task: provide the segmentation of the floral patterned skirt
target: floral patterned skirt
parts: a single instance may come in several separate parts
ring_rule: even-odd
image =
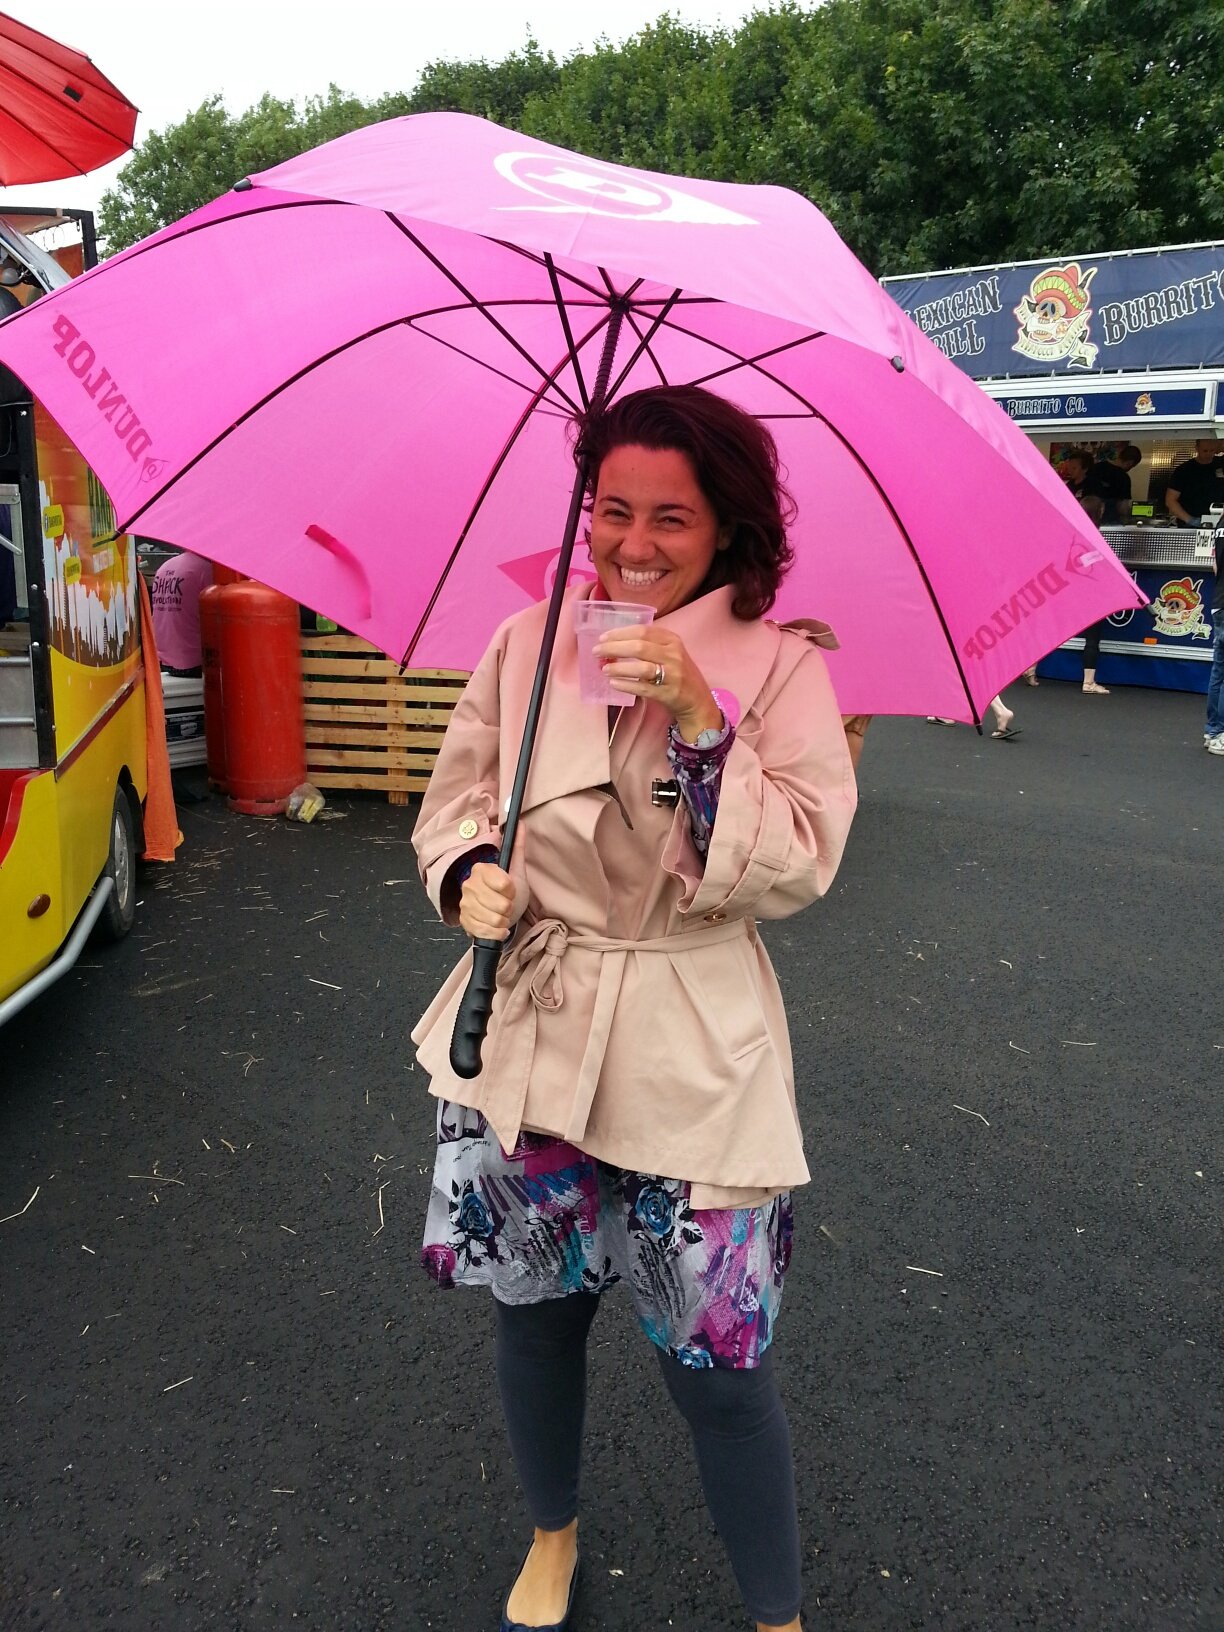
[[[623,1278],[628,1284],[640,1324],[650,1340],[682,1362],[695,1367],[751,1368],[758,1364],[773,1335],[792,1245],[793,1215],[789,1193],[751,1210],[693,1210],[687,1182],[625,1171],[602,1162],[561,1140],[525,1132],[512,1152],[505,1152],[480,1113],[440,1100],[437,1155],[422,1252],[423,1267],[440,1286],[487,1285],[504,1304],[534,1303],[579,1291],[599,1293]]]

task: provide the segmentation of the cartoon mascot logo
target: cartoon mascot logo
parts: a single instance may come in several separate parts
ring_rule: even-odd
[[[1193,581],[1188,575],[1180,579],[1165,582],[1151,608],[1154,627],[1158,635],[1177,638],[1210,638],[1212,631],[1204,616],[1202,594],[1202,580]]]
[[[1048,268],[1033,279],[1029,291],[1013,310],[1019,324],[1018,337],[1012,349],[1027,357],[1048,363],[1066,359],[1070,364],[1089,368],[1093,366],[1099,348],[1087,338],[1092,311],[1090,285],[1096,271],[1095,266],[1084,273],[1076,262],[1065,266]]]

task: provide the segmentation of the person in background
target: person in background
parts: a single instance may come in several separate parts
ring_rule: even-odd
[[[1096,682],[1096,671],[1099,660],[1101,639],[1108,626],[1108,619],[1101,619],[1082,632],[1084,641],[1082,691],[1090,695],[1109,695],[1109,689]],[[1098,528],[1104,519],[1105,501],[1096,493],[1082,492],[1077,494],[1081,507]]]
[[[1224,506],[1224,459],[1217,454],[1218,444],[1214,439],[1205,438],[1196,440],[1194,457],[1181,463],[1172,470],[1166,490],[1165,501],[1170,515],[1179,525],[1197,528],[1205,514],[1214,506]]]
[[[1014,712],[1008,708],[999,694],[990,700],[988,706],[995,717],[996,727],[991,733],[992,738],[998,740],[1012,740],[1019,735],[1020,728],[1014,725]],[[956,720],[945,717],[927,716],[925,721],[946,726],[956,725]]]
[[[1212,755],[1224,756],[1224,530],[1216,532],[1214,550],[1216,580],[1212,606],[1214,625],[1213,657],[1209,678],[1204,745]]]
[[[167,559],[158,569],[150,587],[155,636],[162,670],[174,676],[191,677],[202,675],[202,650],[199,609],[200,592],[213,583],[212,564],[189,551],[180,551]]]
[[[1094,462],[1091,454],[1083,450],[1076,449],[1066,455],[1057,467],[1058,473],[1078,500],[1087,490],[1086,486]]]
[[[1132,499],[1131,472],[1143,459],[1140,450],[1132,445],[1126,445],[1105,460],[1098,460],[1091,467],[1083,484],[1083,492],[1096,495],[1102,499],[1104,507],[1103,525],[1116,525],[1129,517]]]

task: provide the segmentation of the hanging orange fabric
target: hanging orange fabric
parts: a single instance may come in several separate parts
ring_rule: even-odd
[[[165,725],[164,704],[160,667],[156,644],[150,595],[144,577],[137,572],[141,605],[141,633],[144,670],[147,755],[147,795],[144,814],[145,847],[142,860],[172,862],[177,846],[184,841],[178,825],[174,800]]]

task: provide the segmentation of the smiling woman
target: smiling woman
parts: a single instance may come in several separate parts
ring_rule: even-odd
[[[603,1292],[624,1278],[669,1390],[692,1432],[700,1482],[756,1625],[798,1632],[801,1562],[789,1433],[770,1358],[793,1234],[790,1189],[806,1180],[782,1001],[755,919],[790,915],[825,892],[834,876],[856,802],[851,758],[820,650],[833,639],[823,624],[787,629],[765,619],[791,557],[786,528],[792,510],[768,430],[726,400],[688,386],[646,388],[584,417],[574,451],[588,484],[591,551],[599,582],[570,588],[570,603],[606,597],[653,608],[650,623],[604,632],[595,648],[624,708],[583,703],[573,620],[562,616],[510,871],[496,863],[517,732],[547,610],[538,605],[503,624],[455,710],[414,834],[423,880],[442,915],[481,942],[506,943],[480,1075],[457,1075],[448,1050],[470,965],[463,960],[412,1034],[439,1105],[437,1155],[422,1263],[440,1285],[490,1285],[496,1298],[497,1374],[511,1444],[536,1534],[503,1611],[502,1632],[564,1627],[573,1604],[586,1340]]]
[[[696,534],[709,547],[704,574],[668,603],[675,607],[694,595],[734,582],[733,614],[744,620],[762,616],[771,608],[793,556],[786,532],[795,518],[795,505],[780,477],[776,445],[764,426],[720,397],[694,386],[634,392],[581,423],[575,451],[576,459],[598,473],[590,537],[593,558],[603,580],[600,556],[642,569],[641,543],[628,539],[620,556],[612,535],[614,520],[605,532],[600,506],[605,496],[621,500],[612,510],[622,526],[633,517],[619,488],[635,476],[639,503],[649,501],[673,520],[658,529],[673,538]],[[666,456],[666,462],[653,465],[652,485],[647,485],[639,454],[646,449]],[[662,606],[650,596],[661,616]]]
[[[689,458],[681,451],[628,445],[612,450],[601,464],[589,535],[592,559],[602,584],[612,598],[646,602],[661,616],[689,600],[706,580],[717,550],[728,547],[729,531],[720,527],[714,509],[699,486]]]

